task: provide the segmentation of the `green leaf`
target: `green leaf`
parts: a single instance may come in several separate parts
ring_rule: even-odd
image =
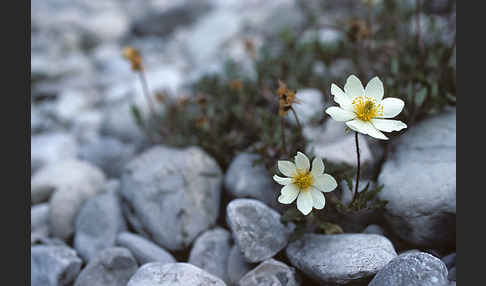
[[[133,104],[130,107],[131,112],[135,119],[136,124],[141,127],[145,126],[140,112],[137,106]]]
[[[319,226],[320,230],[324,232],[326,234],[340,234],[344,233],[343,229],[337,224],[327,222],[323,222],[319,224]]]
[[[293,242],[297,240],[303,236],[306,232],[307,229],[306,228],[305,224],[297,224],[296,227],[293,232],[289,237],[289,242]]]
[[[304,221],[304,217],[300,211],[299,211],[295,208],[291,207],[285,211],[281,218],[282,222],[286,223],[289,222],[297,222]]]

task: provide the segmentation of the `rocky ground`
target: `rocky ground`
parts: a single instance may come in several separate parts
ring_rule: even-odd
[[[120,55],[124,45],[135,45],[143,54],[150,88],[155,91],[168,90],[171,96],[184,96],[187,84],[208,72],[220,70],[224,59],[229,57],[251,68],[245,46],[246,38],[258,44],[266,34],[285,26],[298,27],[304,17],[297,8],[298,1],[230,0],[185,1],[48,0],[32,2],[31,199],[31,274],[33,286],[58,285],[319,285],[456,285],[456,112],[454,107],[424,120],[393,141],[383,161],[383,152],[374,149],[372,140],[361,140],[362,163],[380,167],[377,182],[389,186],[378,195],[389,202],[379,220],[363,219],[352,233],[330,235],[307,234],[295,241],[290,239],[293,228],[281,222],[282,209],[275,200],[279,189],[264,167],[252,164],[257,154],[241,153],[235,157],[227,170],[223,170],[213,158],[197,146],[178,149],[161,145],[151,146],[133,118],[129,107],[134,102],[145,115],[148,111],[138,79]],[[329,121],[324,125],[313,125],[305,120],[320,112],[325,103],[317,90],[308,89],[308,103],[304,102],[297,111],[303,117],[304,133],[315,153],[335,163],[355,163],[353,138]],[[325,30],[323,39],[331,42],[336,31]],[[326,17],[332,20],[345,12],[337,8]],[[330,68],[331,72],[345,75],[346,71],[337,66]]]

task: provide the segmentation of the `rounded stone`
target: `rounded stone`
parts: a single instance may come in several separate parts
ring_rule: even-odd
[[[93,197],[87,200],[82,207],[76,219],[74,241],[74,247],[83,258],[88,261],[97,256],[100,251],[106,248],[114,246],[116,238],[118,233],[126,229],[126,225],[122,215],[119,199],[115,192],[111,191]]]
[[[98,253],[86,266],[81,272],[76,280],[74,286],[111,286],[126,285],[131,276],[136,272],[138,267],[136,262],[130,251],[124,248],[116,247],[108,248]]]
[[[46,245],[37,245],[32,247],[31,248],[31,285],[38,286],[66,286],[71,284],[79,273],[83,261],[77,256],[76,251],[66,246],[56,245],[44,246]]]
[[[218,227],[207,231],[200,235],[195,241],[190,253],[188,263],[195,265],[227,282],[229,280],[226,269],[228,263],[228,259],[231,248],[231,234],[226,230]]]
[[[191,244],[198,234],[215,224],[219,213],[222,179],[222,172],[216,161],[209,156],[201,149],[197,147],[191,147],[183,149],[171,148],[159,145],[151,148],[141,154],[126,165],[120,183],[120,192],[124,200],[132,210],[135,218],[156,243],[170,250],[182,250]]]
[[[148,263],[139,268],[136,273],[132,276],[127,285],[128,286],[194,286],[198,285],[225,286],[226,284],[220,279],[193,265],[186,263],[173,263],[165,264],[155,262],[151,263]]]
[[[392,243],[384,236],[372,234],[346,234],[328,235],[306,234],[296,241],[289,244],[286,250],[287,256],[293,266],[299,269],[312,278],[320,283],[330,283],[345,284],[355,280],[371,276],[380,270],[397,255]]]
[[[141,236],[132,233],[126,232],[122,232],[117,236],[116,244],[125,247],[130,250],[140,265],[142,265],[150,262],[171,263],[175,263],[176,261],[174,257],[168,252],[151,241]]]
[[[272,257],[287,245],[290,232],[288,228],[280,221],[280,214],[259,201],[251,199],[235,199],[228,204],[227,209],[227,221],[233,233],[233,237],[246,260],[251,263],[259,262]]]
[[[446,267],[441,260],[427,253],[421,252],[410,253],[402,254],[394,259],[376,274],[376,275],[370,283],[369,286],[386,286],[390,285],[399,286],[431,286],[448,285],[449,283],[447,278],[448,272]]]

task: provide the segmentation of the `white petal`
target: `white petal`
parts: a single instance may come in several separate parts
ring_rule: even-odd
[[[380,103],[383,107],[383,116],[378,116],[378,118],[390,118],[394,117],[399,114],[402,110],[404,106],[404,101],[400,99],[396,98],[394,98],[388,97],[390,98],[386,98]]]
[[[344,92],[337,85],[333,84],[331,86],[331,94],[334,95],[334,101],[340,105],[340,107],[344,109],[349,111],[353,111],[352,101],[348,98]]]
[[[325,198],[323,194],[323,193],[316,189],[312,188],[310,191],[311,194],[313,199],[313,207],[317,209],[323,209],[325,205]]]
[[[370,80],[367,85],[365,89],[366,96],[369,96],[376,99],[379,103],[383,99],[384,93],[384,87],[382,81],[376,76]]]
[[[289,177],[294,177],[296,173],[296,167],[294,163],[289,161],[281,160],[279,161],[278,162],[278,168],[280,171],[280,172]]]
[[[323,192],[328,192],[332,191],[337,187],[337,183],[336,181],[331,175],[327,174],[322,174],[314,177],[314,187]]]
[[[325,169],[324,164],[321,158],[315,157],[312,163],[312,168],[311,172],[313,176],[317,176],[322,174],[323,173]]]
[[[401,121],[397,120],[381,119],[372,119],[371,122],[374,126],[376,128],[379,130],[386,132],[399,131],[405,128],[407,128],[407,125]]]
[[[308,191],[301,191],[298,196],[297,201],[297,206],[298,210],[302,212],[305,216],[306,215],[310,213],[312,209],[314,204],[312,196],[309,189]]]
[[[370,135],[370,136],[378,139],[387,140],[388,138],[381,132],[377,129],[369,122],[365,122],[361,120],[357,119],[351,121],[349,121],[345,123],[348,127],[357,132]]]
[[[281,193],[279,197],[278,196],[278,201],[283,204],[289,204],[293,202],[297,197],[299,195],[299,191],[298,187],[293,184],[288,184],[290,185],[287,185],[281,189]]]
[[[290,178],[286,178],[275,175],[274,174],[273,178],[276,182],[280,184],[285,186],[286,185],[290,184],[292,181],[292,179]]]
[[[353,112],[337,107],[330,107],[326,109],[326,113],[330,115],[333,119],[340,122],[352,120],[352,119],[356,118],[356,114]]]
[[[357,96],[363,96],[365,95],[365,91],[361,82],[355,75],[350,75],[347,79],[344,88],[346,95],[350,100]]]
[[[297,152],[297,154],[294,158],[295,163],[297,168],[300,172],[308,172],[310,168],[310,162],[306,155],[300,152]]]

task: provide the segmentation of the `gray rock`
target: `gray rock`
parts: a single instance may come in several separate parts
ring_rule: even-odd
[[[48,228],[46,231],[47,233],[41,233],[40,231],[32,232],[31,235],[31,246],[38,245],[42,245],[61,246],[68,246],[65,241],[61,240],[57,238],[49,237],[48,234]]]
[[[349,282],[374,275],[397,255],[391,242],[386,238],[382,236],[373,234],[348,234],[328,235],[306,234],[295,242],[290,243],[286,250],[287,256],[293,266],[299,269],[312,278],[320,283],[328,283],[345,284]]]
[[[122,215],[119,199],[115,192],[111,191],[89,198],[83,205],[76,219],[74,241],[74,246],[82,258],[89,262],[94,257],[98,255],[101,250],[115,245],[115,242],[118,234],[126,229],[126,225]]]
[[[222,286],[226,285],[222,280],[193,265],[186,263],[176,263],[164,264],[156,262],[148,263],[139,268],[136,273],[132,276],[127,285],[128,286],[203,286],[207,285],[218,286]]]
[[[76,188],[81,184],[83,185],[96,186],[104,184],[104,175],[98,168],[81,161],[68,159],[47,165],[42,168],[31,177],[31,200],[32,204],[37,204],[46,201],[50,198],[51,194],[59,190],[72,188]]]
[[[377,273],[369,285],[372,286],[386,286],[390,285],[399,286],[419,286],[448,285],[447,274],[447,269],[441,260],[429,254],[421,252],[414,253],[402,254],[394,259],[387,265]]]
[[[313,149],[314,154],[334,164],[346,164],[355,167],[357,164],[356,148],[354,132],[345,132],[344,124],[340,122],[334,122],[334,120],[328,120],[324,126],[311,126],[304,128],[304,135],[309,142],[307,148],[307,152],[311,152]],[[359,135],[359,142],[361,166],[372,165],[379,161],[378,157],[374,156],[366,138],[362,135]],[[364,168],[360,171],[365,172],[370,168]]]
[[[49,207],[48,203],[43,203],[36,205],[32,206],[31,211],[31,231],[33,231],[39,228],[39,227],[43,227],[47,225]]]
[[[448,272],[448,279],[451,281],[456,281],[456,266],[452,267]]]
[[[411,128],[394,143],[394,150],[384,164],[378,179],[379,183],[385,185],[384,189],[379,193],[378,198],[388,201],[385,217],[391,226],[393,231],[401,238],[414,245],[433,248],[455,246],[456,214],[456,113],[454,109],[447,111],[440,115],[427,119]]]
[[[108,177],[118,177],[122,174],[123,167],[134,155],[135,149],[133,145],[124,143],[114,138],[106,137],[100,137],[82,145],[78,153],[80,159],[85,160],[101,168]]]
[[[310,123],[312,119],[316,118],[321,119],[324,115],[323,109],[324,105],[324,98],[322,93],[317,89],[312,89],[301,89],[296,92],[296,104],[292,105],[298,117],[299,121],[301,125],[306,125]],[[295,125],[297,124],[294,116],[291,111],[286,117]]]
[[[456,264],[456,252],[454,252],[450,254],[445,256],[441,259],[444,263],[448,269],[449,269],[455,266]]]
[[[86,266],[80,273],[73,286],[113,286],[126,285],[131,276],[136,272],[138,268],[137,263],[129,250],[119,247],[115,247],[111,248],[108,248],[98,253]]]
[[[262,261],[272,257],[287,245],[290,232],[280,221],[280,214],[259,201],[251,199],[235,199],[228,204],[227,209],[227,221],[232,231],[234,239],[238,245],[247,261],[253,263]]]
[[[51,133],[47,133],[39,135],[35,135],[31,137],[31,166],[33,174],[42,167],[48,164],[76,157],[78,146],[75,138],[71,134],[60,132],[55,132]],[[33,200],[38,198],[32,197]]]
[[[363,233],[372,234],[384,235],[385,233],[384,229],[381,226],[374,224],[370,225],[368,225],[363,231]]]
[[[251,270],[253,266],[246,261],[237,245],[234,245],[231,250],[228,259],[227,270],[227,274],[231,285],[235,285],[247,272]]]
[[[192,264],[220,278],[224,281],[228,282],[229,280],[226,269],[228,263],[228,259],[231,248],[231,234],[226,230],[218,227],[207,231],[200,235],[195,241],[190,253],[188,263]]]
[[[116,244],[125,247],[130,250],[140,265],[142,265],[150,262],[169,263],[175,263],[176,261],[174,257],[168,252],[149,240],[142,237],[138,235],[127,232],[122,232],[117,236]]]
[[[31,211],[31,244],[35,244],[47,238],[49,234],[48,219],[49,207],[47,203],[44,203],[32,206]]]
[[[170,35],[176,29],[184,26],[188,26],[192,24],[202,15],[208,12],[211,7],[206,1],[199,1],[197,2],[187,2],[182,5],[178,5],[162,11],[158,13],[153,12],[140,18],[134,22],[132,29],[133,33],[139,36],[145,36],[149,35],[162,36],[162,37]]]
[[[180,250],[186,248],[195,238],[198,234],[207,229],[215,223],[218,216],[222,181],[222,173],[216,162],[197,146],[183,149],[178,149],[161,146],[154,146],[137,157],[127,165],[121,179],[120,186],[120,191],[125,200],[133,210],[137,218],[156,243],[170,250]]]
[[[31,286],[53,286],[70,285],[74,281],[80,270],[83,261],[78,257],[73,249],[65,246],[51,246],[38,245],[31,247]]]
[[[272,181],[271,176],[262,164],[254,164],[253,162],[261,158],[260,155],[248,153],[241,153],[234,158],[229,166],[224,179],[224,184],[225,188],[229,193],[231,197],[238,198],[251,198],[259,200],[270,206],[277,207],[277,195],[279,192],[278,185]]]
[[[272,259],[268,259],[263,262],[254,269],[242,277],[238,282],[238,286],[297,286],[301,285],[300,280],[294,268],[290,267],[283,263],[279,261]]]
[[[31,183],[32,194],[36,194],[37,201],[42,198],[41,194],[54,193],[49,201],[49,225],[50,233],[54,236],[63,239],[69,238],[74,232],[75,219],[83,203],[90,197],[104,191],[105,183],[105,178],[102,171],[86,162],[74,160],[68,160],[46,166],[33,176]]]
[[[121,102],[123,103],[113,104],[105,109],[105,112],[102,125],[100,130],[101,134],[107,136],[114,137],[118,139],[123,142],[128,142],[137,144],[141,144],[145,140],[146,136],[141,129],[137,124],[134,116],[131,110],[131,104],[128,102]]]

